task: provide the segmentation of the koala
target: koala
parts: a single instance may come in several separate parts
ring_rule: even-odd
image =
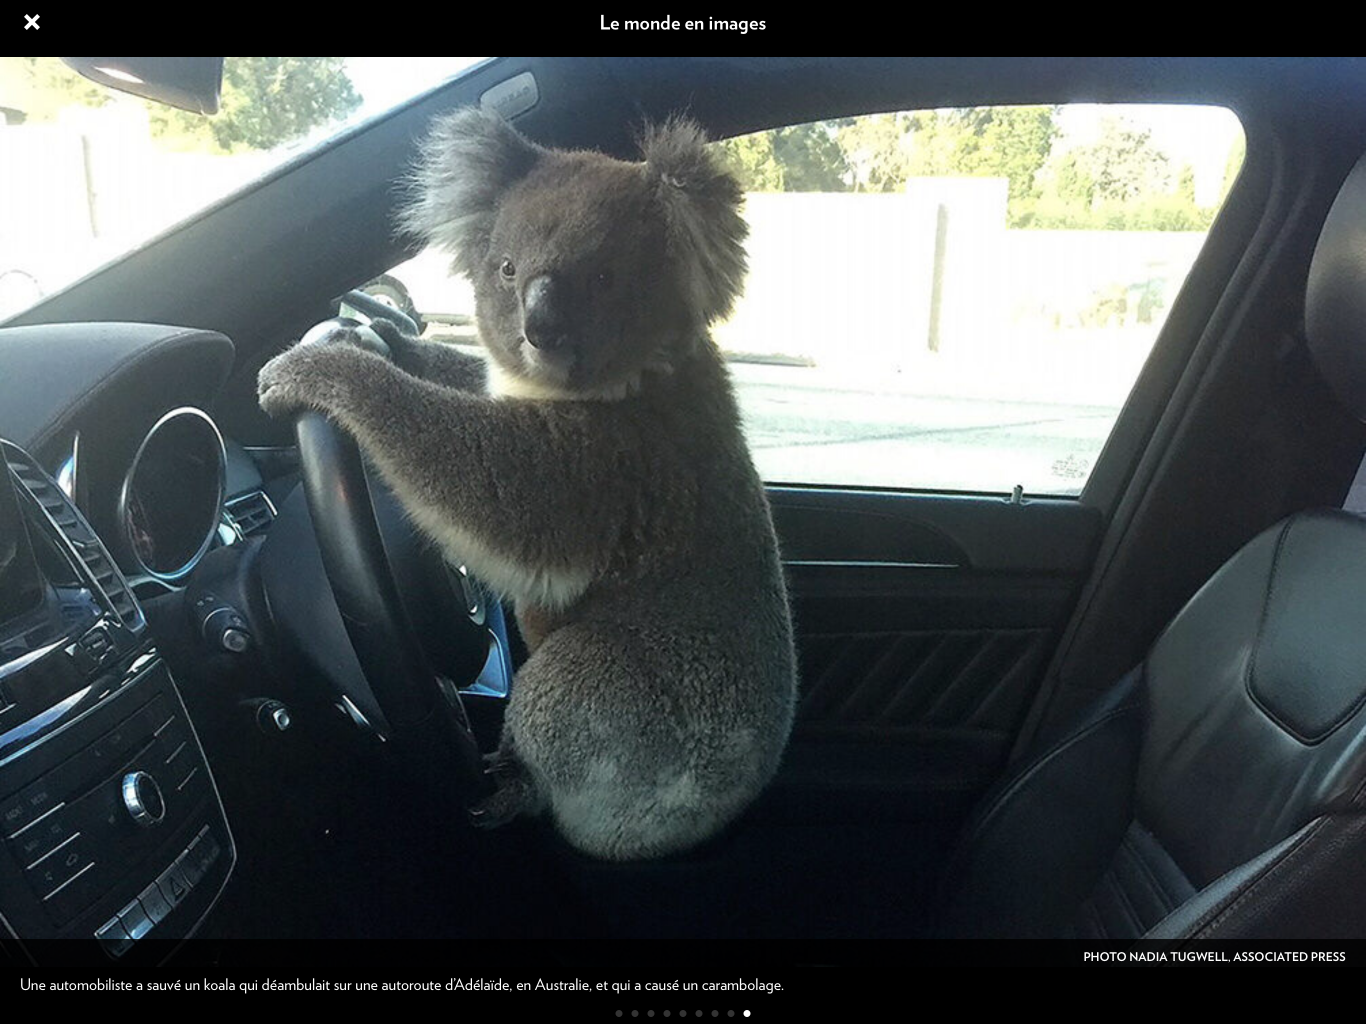
[[[422,150],[401,224],[413,235],[444,248],[475,287],[477,324],[487,361],[381,327],[395,359],[346,344],[296,346],[265,365],[259,374],[259,402],[273,416],[318,409],[350,431],[420,528],[511,605],[530,654],[515,676],[499,747],[489,760],[495,791],[471,810],[475,823],[489,826],[546,810],[570,845],[609,861],[651,858],[685,850],[715,835],[755,799],[778,767],[794,718],[796,668],[789,604],[768,503],[746,445],[726,365],[709,336],[709,324],[730,312],[746,270],[741,187],[715,162],[697,125],[678,119],[644,132],[641,163],[536,145],[498,117],[467,108],[438,121]]]

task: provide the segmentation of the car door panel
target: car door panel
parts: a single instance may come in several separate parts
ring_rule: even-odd
[[[785,487],[771,487],[769,493],[792,596],[800,669],[800,701],[794,735],[772,802],[802,819],[849,819],[872,813],[885,820],[959,816],[1000,770],[1071,607],[1103,527],[1099,511],[1076,500]]]

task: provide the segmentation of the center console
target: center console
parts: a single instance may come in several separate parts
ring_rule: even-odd
[[[50,947],[34,940],[73,939],[96,942],[110,958],[127,961],[150,955],[144,938],[179,939],[192,935],[221,892],[236,862],[233,842],[205,755],[169,670],[150,641],[141,608],[114,560],[74,504],[31,457],[16,446],[0,441],[0,776],[0,929],[39,962]]]

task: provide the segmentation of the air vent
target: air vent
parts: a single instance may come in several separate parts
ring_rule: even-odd
[[[141,612],[126,582],[96,534],[51,478],[21,449],[9,443],[2,443],[5,460],[18,481],[42,510],[59,533],[69,549],[83,564],[84,574],[94,585],[93,589],[105,599],[105,603],[128,629],[137,630],[144,624]]]
[[[276,510],[265,492],[258,491],[226,501],[224,510],[227,521],[240,537],[244,538],[263,532],[268,529],[276,516]]]

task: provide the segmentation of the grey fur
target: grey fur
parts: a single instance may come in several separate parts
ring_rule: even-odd
[[[381,319],[373,322],[371,326],[389,346],[394,361],[411,375],[458,390],[483,391],[487,386],[487,362],[483,359],[466,353],[451,345],[429,343],[404,334],[392,321]]]
[[[274,416],[309,407],[328,413],[353,433],[421,527],[513,604],[532,655],[517,673],[494,771],[501,788],[481,810],[493,824],[546,807],[572,845],[609,860],[652,857],[687,848],[716,833],[754,799],[776,770],[790,730],[795,700],[795,662],[787,597],[766,497],[745,445],[727,370],[704,325],[732,304],[743,274],[741,191],[713,162],[696,127],[677,121],[646,136],[647,164],[523,145],[536,156],[529,169],[510,159],[515,131],[482,115],[461,114],[441,122],[421,172],[427,188],[407,214],[407,225],[462,248],[457,262],[474,279],[480,335],[492,360],[491,392],[480,394],[467,357],[386,331],[399,365],[350,345],[296,346],[260,371],[261,406]],[[570,342],[550,354],[532,348],[523,325],[526,281],[553,277]],[[492,169],[492,179],[476,184],[462,179]]]
[[[738,209],[744,197],[738,181],[718,165],[705,148],[706,138],[695,123],[685,120],[673,120],[661,126],[646,127],[641,146],[647,163],[657,178],[661,204],[669,224],[670,244],[678,259],[685,264],[687,277],[692,283],[692,302],[708,323],[729,315],[741,290],[747,269],[743,242],[749,230]]]
[[[412,236],[454,253],[456,269],[467,274],[473,269],[467,262],[485,249],[495,219],[497,199],[511,183],[528,172],[543,151],[495,115],[470,106],[437,119],[420,148],[417,166],[407,184],[408,200],[400,211],[400,227]]]

